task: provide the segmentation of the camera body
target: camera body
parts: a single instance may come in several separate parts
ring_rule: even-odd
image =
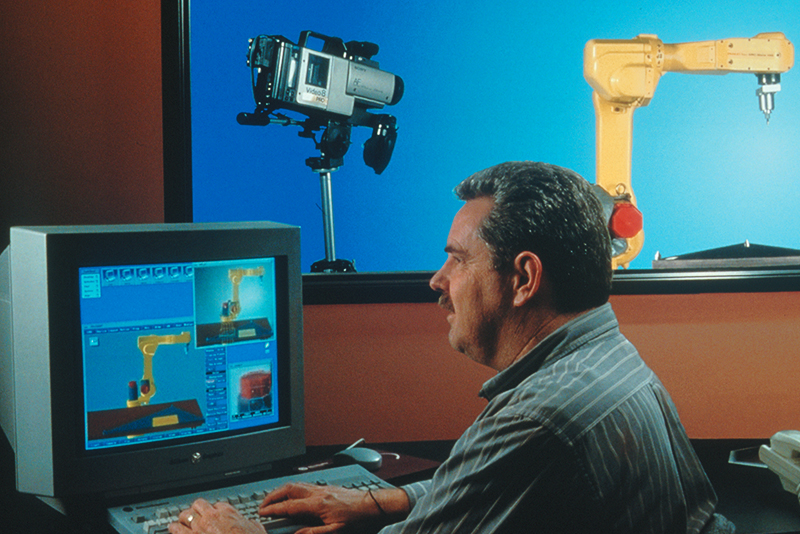
[[[261,35],[251,40],[248,55],[248,66],[258,75],[253,78],[253,94],[258,108],[271,110],[283,108],[299,112],[321,120],[344,119],[355,125],[372,125],[373,120],[365,116],[365,111],[395,104],[402,98],[404,88],[402,78],[378,68],[378,63],[370,59],[379,50],[376,44],[352,41],[345,44],[341,39],[328,37],[311,31],[302,32],[298,45],[283,37]],[[312,50],[306,46],[309,36],[324,40],[322,51]]]

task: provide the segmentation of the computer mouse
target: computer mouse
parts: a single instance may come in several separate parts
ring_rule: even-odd
[[[359,447],[352,447],[336,453],[332,456],[333,465],[344,465],[357,464],[371,471],[376,471],[382,466],[382,455],[378,452],[371,449]]]

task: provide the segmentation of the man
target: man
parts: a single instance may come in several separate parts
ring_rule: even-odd
[[[455,217],[446,243],[447,260],[429,284],[441,294],[440,304],[448,313],[450,345],[474,360],[499,371],[481,390],[489,405],[456,443],[450,455],[431,480],[397,489],[370,492],[290,484],[269,494],[260,509],[264,515],[314,517],[322,525],[300,532],[311,534],[340,531],[356,525],[388,524],[381,534],[408,532],[566,532],[731,532],[733,526],[715,513],[716,497],[682,427],[668,393],[621,333],[608,300],[611,284],[610,243],[602,210],[587,181],[569,170],[541,163],[513,162],[492,167],[471,176],[455,189],[465,203]],[[197,501],[170,530],[175,534],[186,532],[185,526],[262,532],[256,523],[244,523],[224,506]]]

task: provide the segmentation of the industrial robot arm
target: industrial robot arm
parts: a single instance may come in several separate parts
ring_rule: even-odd
[[[636,108],[649,104],[661,76],[668,71],[698,74],[725,74],[732,72],[756,74],[760,86],[756,91],[760,107],[768,122],[774,106],[774,94],[780,90],[780,74],[789,70],[793,65],[794,47],[781,32],[759,34],[752,38],[736,38],[711,41],[665,44],[654,35],[641,35],[629,40],[590,40],[584,49],[584,76],[594,91],[593,99],[596,115],[596,183],[608,196],[607,203],[613,204],[609,225],[614,243],[613,267],[626,267],[641,251],[644,240],[641,214],[636,207],[636,201],[631,185],[631,156],[633,113]]]
[[[143,356],[144,364],[144,369],[142,378],[137,392],[136,382],[129,383],[129,397],[127,403],[129,408],[148,404],[152,396],[155,395],[156,391],[152,368],[152,360],[160,344],[174,344],[183,343],[188,345],[191,340],[191,336],[190,332],[183,332],[179,335],[153,335],[139,336],[137,340],[138,347]]]
[[[239,286],[244,276],[263,276],[265,271],[263,267],[256,268],[248,269],[239,268],[229,269],[228,274],[230,280],[232,284],[232,297],[230,301],[223,303],[223,309],[221,315],[221,323],[234,322],[241,310],[241,305],[239,299]]]

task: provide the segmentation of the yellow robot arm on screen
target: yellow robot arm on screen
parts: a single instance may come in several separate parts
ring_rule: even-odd
[[[183,332],[178,335],[154,335],[138,336],[137,341],[138,347],[143,356],[144,364],[143,376],[137,389],[135,381],[129,384],[129,397],[127,401],[127,407],[131,407],[147,405],[156,392],[156,387],[153,375],[152,362],[154,356],[159,346],[163,344],[176,344],[183,343],[188,345],[191,340],[191,336],[190,332]]]
[[[239,286],[244,276],[264,276],[264,267],[258,267],[247,269],[239,268],[229,269],[228,276],[232,284],[232,299],[225,305],[223,314],[221,316],[221,322],[234,322],[241,310],[241,305],[239,299]]]

